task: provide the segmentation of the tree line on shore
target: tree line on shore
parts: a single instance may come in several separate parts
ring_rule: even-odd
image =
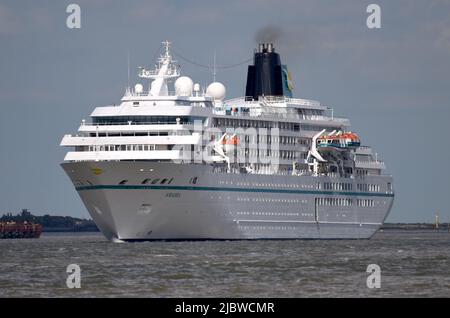
[[[9,212],[3,214],[0,218],[0,222],[29,222],[43,225],[43,232],[85,232],[98,231],[97,227],[93,220],[89,219],[84,219],[67,216],[56,216],[45,214],[47,215],[39,216],[34,215],[26,209],[23,209],[22,211],[15,215]]]

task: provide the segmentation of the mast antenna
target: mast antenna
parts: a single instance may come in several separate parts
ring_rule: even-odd
[[[166,40],[167,41],[163,41],[162,43],[164,47],[165,53],[164,51],[164,55],[167,59],[170,55],[170,48],[171,42],[170,42]]]
[[[127,59],[127,85],[129,89],[130,87],[130,54],[128,50]]]
[[[213,82],[216,82],[216,50],[214,50],[213,63]]]

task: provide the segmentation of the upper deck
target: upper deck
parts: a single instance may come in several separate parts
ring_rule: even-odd
[[[301,164],[303,169],[309,155],[314,136],[321,132],[347,131],[350,127],[350,121],[346,118],[335,118],[333,109],[315,100],[293,98],[291,94],[285,94],[286,87],[279,96],[279,87],[274,90],[275,95],[263,94],[272,87],[255,87],[248,89],[253,95],[230,99],[225,99],[225,85],[215,82],[203,88],[188,77],[182,76],[173,61],[166,42],[166,50],[159,60],[157,70],[151,71],[142,68],[139,74],[141,78],[153,80],[145,91],[143,85],[139,83],[132,88],[127,88],[118,105],[96,107],[90,115],[91,121],[83,120],[76,135],[64,135],[61,146],[73,147],[73,151],[68,151],[65,161],[100,161],[119,160],[188,161],[201,152],[208,153],[204,162],[220,165],[227,164],[230,172],[230,150],[227,150],[227,135],[230,129],[240,139],[235,158],[243,158],[248,161],[242,166],[235,166],[238,172],[242,167],[249,173],[305,173],[305,170],[294,169],[292,165]],[[375,159],[367,150],[363,149],[354,159],[348,156],[343,159],[343,164],[349,167],[354,162],[353,170],[360,168],[362,176],[368,171],[377,172],[384,168],[384,163]],[[280,168],[272,169],[267,162],[276,161]],[[277,79],[273,84],[280,86]],[[247,134],[252,129],[255,133]]]
[[[349,127],[350,123],[348,119],[334,117],[332,108],[321,105],[316,101],[304,99],[262,97],[257,100],[253,100],[243,97],[223,101],[217,101],[206,95],[189,97],[173,95],[163,96],[152,96],[148,94],[131,94],[123,97],[120,105],[97,107],[90,116],[97,119],[103,118],[108,119],[111,125],[117,125],[117,123],[134,125],[150,123],[145,120],[132,120],[142,116],[187,116],[228,118],[242,118],[252,120],[258,120],[307,123],[315,123],[325,125]],[[107,119],[93,124],[102,125],[109,124]],[[115,119],[129,117],[131,120],[115,120]]]

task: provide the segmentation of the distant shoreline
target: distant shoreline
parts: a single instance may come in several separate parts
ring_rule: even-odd
[[[443,224],[439,224],[439,228],[436,231],[435,224],[427,223],[384,223],[380,229],[381,230],[424,230],[431,231],[448,232],[449,225],[447,223]]]

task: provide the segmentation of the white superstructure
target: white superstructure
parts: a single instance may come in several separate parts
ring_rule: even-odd
[[[164,50],[154,71],[141,68],[139,75],[143,80],[152,80],[147,86],[139,82],[133,89],[128,88],[118,106],[97,107],[91,115],[91,121],[83,120],[76,135],[64,135],[61,145],[73,148],[66,154],[62,166],[72,181],[90,214],[104,235],[111,240],[214,239],[368,238],[375,233],[389,213],[393,200],[392,177],[382,173],[385,167],[369,147],[360,145],[358,136],[349,132],[350,124],[348,119],[334,117],[332,110],[316,101],[287,97],[286,91],[291,89],[290,81],[281,81],[281,76],[288,80],[287,69],[279,63],[279,58],[271,44],[261,44],[255,55],[255,66],[250,66],[246,92],[253,92],[254,96],[225,100],[226,87],[217,81],[204,88],[186,76],[182,76],[170,53],[170,43],[164,41]],[[254,75],[259,82],[253,82]]]

